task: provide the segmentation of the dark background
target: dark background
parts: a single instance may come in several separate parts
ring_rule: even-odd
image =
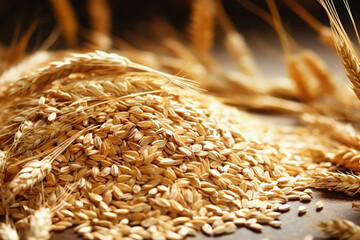
[[[33,22],[38,21],[38,26],[31,39],[28,50],[35,50],[50,34],[55,29],[56,23],[49,1],[43,0],[30,1],[26,0],[0,0],[0,43],[8,46],[18,38]],[[138,23],[146,21],[159,16],[166,18],[174,25],[181,30],[185,29],[188,23],[190,0],[109,0],[112,12],[112,24],[113,28],[112,33],[115,36],[121,36],[128,31],[133,29]],[[258,17],[242,7],[236,0],[223,0],[223,3],[230,17],[242,33],[256,34],[259,30],[272,31],[267,24]],[[282,0],[277,0],[276,2],[287,29],[290,34],[294,34],[305,31],[312,32],[286,5]],[[87,0],[71,0],[71,3],[75,10],[79,23],[79,28],[85,30],[90,28],[86,5]],[[327,24],[327,17],[324,11],[320,5],[316,0],[298,0],[305,8],[325,24]],[[349,19],[345,10],[342,0],[334,0],[342,20],[345,24],[349,24]],[[360,13],[358,10],[360,6],[360,1],[354,0],[349,0],[355,20],[360,20]],[[61,35],[52,48],[54,49],[65,48]],[[266,0],[249,0],[266,10],[267,10]]]

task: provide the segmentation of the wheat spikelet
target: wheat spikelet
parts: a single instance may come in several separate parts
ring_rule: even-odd
[[[77,44],[77,40],[78,24],[75,14],[75,13],[71,5],[70,1],[66,0],[50,0],[54,13],[59,24],[68,46],[74,46]]]
[[[335,37],[335,43],[338,55],[341,60],[347,75],[347,76],[351,83],[356,96],[360,99],[360,65],[359,57],[343,26],[336,11],[334,4],[329,0],[318,0],[322,5],[326,11],[328,15],[333,33]],[[352,20],[355,28],[355,24],[350,11],[347,1],[345,1],[350,17]]]
[[[329,236],[335,238],[346,240],[356,240],[360,239],[360,227],[354,223],[348,220],[344,219],[331,219],[333,220],[323,221],[319,222],[318,225],[322,230],[325,233]]]
[[[312,184],[312,186],[318,189],[327,189],[333,191],[338,191],[346,193],[348,195],[352,196],[359,192],[360,190],[360,177],[352,174],[337,173],[329,172],[314,172],[311,177],[315,180]]]
[[[51,162],[48,160],[34,160],[24,165],[24,167],[18,174],[11,182],[9,186],[10,190],[12,194],[16,194],[22,191],[26,190],[30,188],[40,181],[45,178],[46,175],[50,173],[51,169]]]
[[[338,152],[337,152],[331,160],[332,162],[337,164],[337,165],[345,167],[350,170],[355,171],[360,171],[360,153],[356,149],[344,147]]]
[[[214,0],[196,0],[192,2],[192,10],[190,19],[191,22],[189,28],[190,38],[194,51],[201,56],[206,56],[209,51],[212,47],[213,43],[214,31],[214,22],[216,11],[216,5]]]
[[[351,124],[346,124],[339,122],[332,118],[318,115],[307,114],[303,114],[301,118],[303,122],[304,122],[314,128],[318,129],[322,134],[326,134],[331,138],[343,144],[350,147],[359,147],[360,143],[359,133],[353,128]]]
[[[45,143],[47,141],[55,137],[60,135],[66,129],[70,127],[68,124],[61,122],[57,121],[49,124],[44,121],[44,124],[28,124],[31,125],[27,128],[14,134],[20,134],[13,142],[13,154],[20,154],[38,147]],[[26,124],[21,124],[20,129],[25,125]]]
[[[11,224],[1,223],[0,226],[0,238],[3,240],[19,240],[19,237],[16,230]]]
[[[4,97],[7,95],[24,95],[29,94],[42,88],[56,79],[60,79],[68,76],[72,73],[76,73],[79,72],[83,73],[100,71],[100,70],[108,72],[110,71],[115,72],[123,71],[128,65],[125,58],[122,58],[114,54],[106,54],[99,51],[95,53],[81,54],[74,54],[70,57],[61,62],[54,62],[49,66],[42,69],[39,72],[23,78],[16,82],[12,84],[0,94]]]
[[[52,228],[52,214],[50,209],[43,207],[42,207],[35,211],[35,213],[31,216],[30,217],[30,227],[28,232],[27,233],[27,239],[30,240],[46,240],[50,239],[50,232]]]

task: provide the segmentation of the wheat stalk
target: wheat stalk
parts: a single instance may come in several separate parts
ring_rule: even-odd
[[[90,17],[90,22],[93,30],[91,39],[94,44],[96,49],[103,49],[103,50],[111,48],[111,37],[110,39],[111,31],[111,19],[112,21],[111,10],[109,4],[107,0],[88,0],[87,5],[88,13]]]
[[[333,191],[338,191],[346,193],[348,195],[352,196],[359,192],[360,190],[360,177],[352,174],[337,173],[331,172],[315,172],[311,175],[315,182],[312,183],[312,187],[314,187],[318,189],[327,189]]]
[[[77,43],[78,22],[77,21],[74,10],[71,5],[70,1],[66,0],[50,0],[54,13],[59,24],[66,41],[67,45],[71,47],[76,45]]]
[[[336,51],[335,40],[334,42],[334,37],[330,28],[324,25],[314,17],[302,6],[295,0],[286,0],[285,2],[296,14],[312,28],[316,31],[318,32],[320,40],[327,46],[331,49]]]
[[[323,221],[319,222],[318,225],[322,230],[325,233],[329,236],[335,238],[346,240],[355,240],[360,238],[360,227],[354,223],[348,220],[344,219],[331,219],[333,220]]]

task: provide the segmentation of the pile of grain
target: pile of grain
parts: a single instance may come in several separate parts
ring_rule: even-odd
[[[309,132],[299,128],[277,130],[234,108],[224,105],[212,97],[188,88],[192,85],[184,79],[170,76],[131,62],[125,58],[112,54],[95,52],[86,54],[74,54],[60,62],[56,62],[19,80],[3,84],[0,97],[3,103],[0,115],[2,215],[8,215],[15,223],[16,228],[26,228],[29,239],[48,239],[50,230],[59,231],[74,226],[75,231],[89,239],[181,239],[201,231],[208,235],[220,235],[234,232],[237,227],[244,226],[256,231],[262,231],[262,223],[278,228],[282,225],[278,219],[280,212],[290,210],[287,201],[299,199],[305,201],[311,200],[311,190],[307,189],[311,181],[305,169],[315,169],[321,165],[311,164],[311,156],[297,154],[305,150],[310,155],[305,143],[299,146],[297,142],[305,140],[315,149]],[[330,165],[325,163],[322,167],[326,168]]]
[[[71,227],[88,239],[181,239],[201,231],[210,236],[230,233],[243,226],[259,232],[264,224],[279,228],[282,224],[278,219],[281,212],[289,210],[288,200],[310,201],[312,192],[308,187],[339,191],[352,196],[360,192],[360,133],[356,130],[360,120],[360,62],[359,57],[342,24],[331,0],[318,0],[329,16],[331,28],[322,24],[295,0],[286,1],[287,5],[319,34],[320,39],[332,50],[336,50],[349,78],[353,91],[337,80],[326,63],[315,51],[304,49],[286,31],[274,0],[266,0],[270,12],[247,0],[237,1],[243,6],[260,17],[277,31],[282,43],[288,76],[281,76],[273,81],[262,75],[246,40],[229,18],[220,0],[189,0],[188,40],[183,38],[184,33],[172,26],[168,20],[149,21],[123,39],[113,38],[111,4],[104,0],[86,2],[91,29],[86,46],[118,53],[119,55],[97,51],[84,54],[64,52],[39,52],[28,58],[22,58],[36,24],[32,24],[14,47],[0,47],[0,182],[1,200],[0,215],[4,216],[4,222],[0,226],[0,238],[16,240],[23,229],[28,239],[50,239],[50,231],[61,231]],[[79,35],[76,15],[70,0],[52,0],[51,4],[67,45],[79,50],[85,46],[77,44]],[[317,223],[328,236],[356,239],[360,237],[360,227],[344,218]],[[244,109],[291,116],[297,123],[287,126],[267,123],[262,119],[230,107],[223,103],[234,105]],[[215,46],[232,59],[233,67],[213,52]],[[300,206],[297,211],[301,215],[306,214],[306,207]],[[320,211],[324,206],[320,200],[315,208]],[[174,75],[187,76],[195,82]],[[359,210],[360,202],[352,205]],[[210,94],[203,93],[199,86]],[[348,11],[350,6],[344,1]]]

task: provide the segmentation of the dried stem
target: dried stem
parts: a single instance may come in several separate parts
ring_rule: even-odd
[[[21,59],[25,52],[29,41],[32,35],[36,28],[37,24],[37,22],[34,22],[25,33],[17,44],[12,48],[11,47],[7,53],[7,57],[8,65],[10,66],[14,64],[15,64]]]

